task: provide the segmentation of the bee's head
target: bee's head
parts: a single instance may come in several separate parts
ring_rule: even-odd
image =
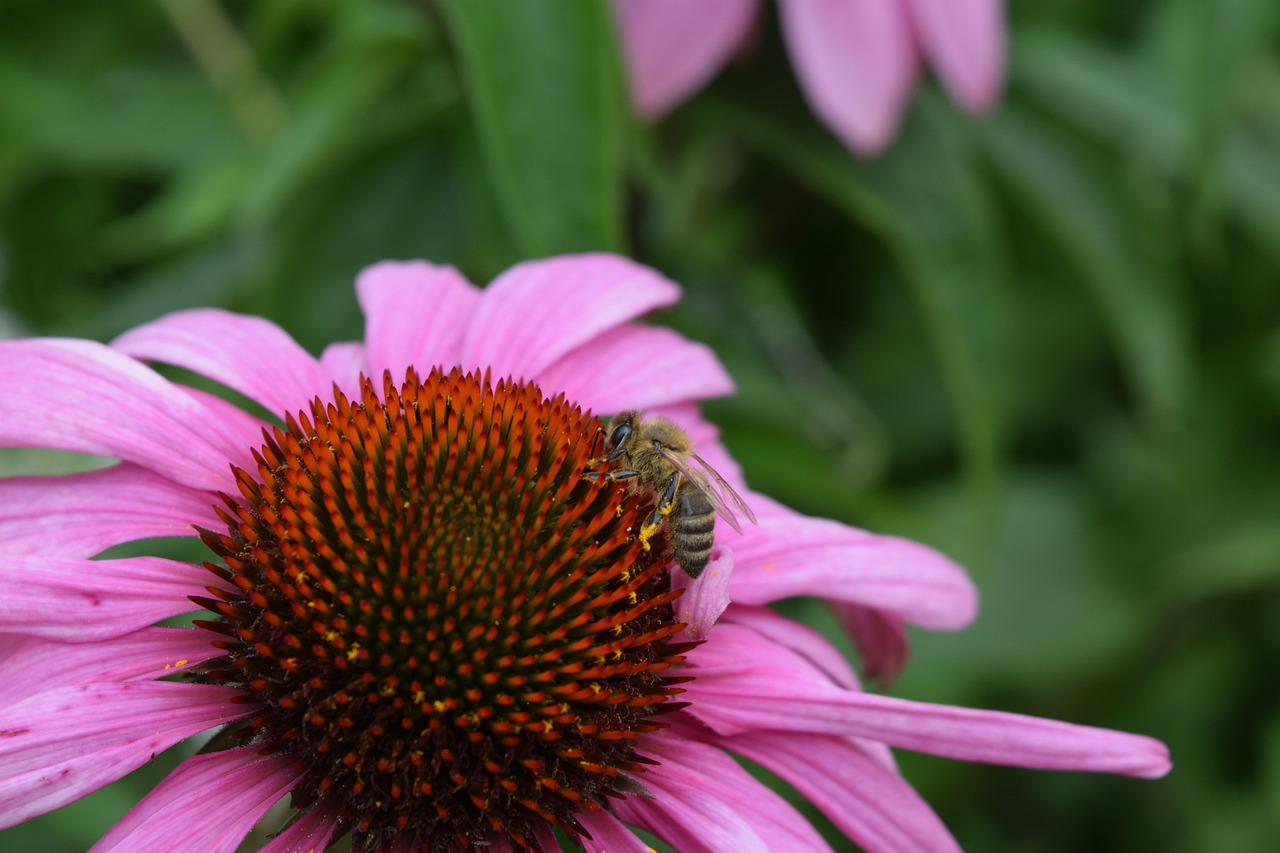
[[[610,421],[608,435],[606,439],[607,449],[613,450],[624,446],[632,434],[637,413],[633,411],[624,411],[613,417]]]

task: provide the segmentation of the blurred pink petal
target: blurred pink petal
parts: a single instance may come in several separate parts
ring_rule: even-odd
[[[909,24],[901,0],[780,0],[779,7],[789,54],[809,105],[828,127],[852,150],[863,153],[877,153],[891,140],[896,131],[916,77],[917,55]]]
[[[320,359],[322,378],[322,385],[328,389],[335,385],[349,397],[357,395],[359,387],[359,378],[361,374],[372,376],[372,372],[367,361],[364,344],[355,342],[336,342],[326,347],[322,352]]]
[[[51,639],[74,642],[106,639],[132,632],[164,619],[196,609],[188,597],[214,580],[200,565],[152,557],[144,557],[94,561],[41,554],[12,556],[0,562],[0,622],[7,632],[21,632]]]
[[[250,712],[253,707],[231,702],[242,693],[237,689],[213,685],[136,681],[59,687],[0,710],[0,828],[11,826],[69,803],[125,775],[180,740]]]
[[[907,0],[906,5],[910,12],[925,54],[956,102],[970,112],[986,112],[996,103],[1004,75],[1004,0]]]
[[[620,256],[604,254],[578,254],[524,262],[503,273],[487,287],[464,338],[459,363],[465,368],[488,366],[495,380],[505,376],[533,379],[562,356],[593,338],[652,310],[672,304],[680,297],[679,287],[655,271]]]
[[[66,643],[30,636],[11,634],[0,635],[0,710],[49,689],[98,682],[122,682],[157,678],[172,675],[220,654],[210,643],[216,636],[199,630],[150,627],[120,637],[88,643]]]
[[[809,595],[879,609],[926,628],[949,631],[967,625],[976,615],[977,593],[967,574],[945,556],[923,545],[895,537],[877,535],[832,521],[803,516],[753,492],[748,499],[759,519],[759,527],[746,527],[741,538],[726,532],[721,541],[733,548],[738,569],[732,591],[734,600],[746,604],[764,604],[790,597]]]
[[[291,758],[283,756],[261,756],[256,745],[188,758],[118,822],[91,848],[91,853],[198,850],[204,853],[235,853],[247,833],[272,805],[285,795],[300,775]],[[209,808],[209,802],[217,802],[217,808]]]
[[[687,0],[613,0],[634,106],[645,118],[655,118],[671,109],[707,83],[726,62],[747,36],[755,16],[758,0],[714,0],[710,2],[691,2]]]
[[[186,488],[136,465],[124,462],[111,468],[81,474],[0,478],[0,539],[7,554],[42,553],[89,558],[114,545],[135,540],[159,537],[186,537],[195,535],[194,524],[209,525],[219,521],[211,509],[217,498],[211,494]]]
[[[261,318],[215,309],[192,309],[171,314],[122,334],[111,343],[111,348],[140,360],[175,365],[212,379],[258,403],[275,415],[297,411],[313,398],[320,383],[319,364],[296,341],[277,325]]]
[[[615,805],[615,811],[622,819],[656,833],[679,851],[827,851],[831,850],[812,826],[776,793],[752,777],[721,750],[701,743],[670,738],[652,744],[649,752],[662,762],[643,777],[644,784],[655,794],[654,798],[630,798]]]
[[[214,418],[190,396],[132,358],[90,341],[50,339],[0,341],[0,386],[6,390],[0,397],[0,446],[53,448],[115,457],[131,461],[185,485],[212,490],[233,488],[227,460],[241,456],[245,449],[237,433]]]
[[[685,589],[684,595],[675,602],[676,620],[688,624],[681,637],[693,641],[699,641],[705,638],[730,603],[729,584],[733,569],[733,554],[726,549],[717,547],[713,551],[710,561],[696,580],[691,579],[681,570],[672,576],[672,587]]]
[[[839,602],[831,602],[831,608],[854,641],[863,659],[863,673],[866,678],[877,680],[886,687],[890,686],[908,662],[910,647],[904,624],[900,618],[880,610]]]
[[[537,380],[543,388],[564,392],[568,398],[597,413],[614,413],[628,408],[645,410],[669,402],[725,396],[734,392],[734,383],[709,347],[689,340],[667,329],[641,326],[627,326],[597,337],[564,355],[557,361],[539,372]]]
[[[833,736],[764,731],[741,734],[721,741],[726,748],[758,763],[778,774],[827,815],[837,827],[868,853],[912,851],[923,853],[960,850],[958,844],[930,807],[909,784],[848,739]]]
[[[356,287],[360,305],[366,317],[367,362],[371,377],[380,381],[383,371],[390,370],[394,379],[401,379],[407,366],[412,365],[425,375],[434,366],[451,366],[458,363],[460,346],[465,328],[480,302],[481,293],[454,268],[420,261],[385,261],[366,268],[359,274]]]

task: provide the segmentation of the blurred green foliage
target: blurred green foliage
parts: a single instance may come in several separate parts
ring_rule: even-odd
[[[1002,108],[986,121],[967,119],[926,86],[891,151],[876,160],[856,161],[805,112],[770,13],[750,55],[655,128],[636,123],[626,104],[609,18],[603,5],[544,2],[308,2],[5,0],[0,32],[0,300],[4,332],[109,337],[171,309],[210,304],[271,316],[311,349],[362,333],[350,283],[360,266],[391,256],[453,262],[477,282],[528,256],[592,248],[626,251],[687,285],[685,301],[660,320],[715,346],[741,386],[737,397],[707,405],[755,486],[807,511],[934,543],[969,566],[983,593],[983,616],[960,635],[916,634],[913,661],[893,692],[915,699],[997,708],[1149,733],[1170,743],[1176,770],[1161,782],[983,767],[903,754],[903,769],[969,850],[1268,850],[1280,830],[1280,448],[1280,7],[1270,0],[1053,0],[1012,3],[1010,83]],[[70,808],[0,835],[0,849],[82,850],[177,760],[169,756]],[[822,608],[799,601],[787,611],[832,628]]]

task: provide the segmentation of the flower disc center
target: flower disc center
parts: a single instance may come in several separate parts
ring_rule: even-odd
[[[218,617],[202,624],[226,636],[209,678],[241,686],[262,709],[241,724],[238,734],[296,758],[305,776],[294,792],[295,807],[335,804],[352,829],[358,851],[391,844],[406,850],[466,850],[503,838],[537,850],[553,824],[573,833],[582,831],[574,815],[640,788],[631,777],[650,762],[637,752],[637,738],[662,726],[652,718],[679,705],[668,701],[682,679],[668,674],[689,647],[670,640],[681,629],[672,612],[665,540],[643,549],[632,534],[647,508],[643,497],[626,497],[620,485],[583,481],[599,424],[560,397],[548,401],[535,386],[454,371],[421,378],[411,371],[398,387],[387,374],[380,390],[365,379],[356,401],[339,393],[276,429],[256,455],[257,472],[235,470],[240,495],[225,496],[227,533],[203,531],[203,539],[226,563],[207,566],[221,579],[199,603]]]

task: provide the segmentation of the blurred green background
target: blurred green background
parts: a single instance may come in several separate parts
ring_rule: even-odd
[[[1170,744],[1176,769],[1162,782],[1017,770],[901,754],[903,770],[970,851],[1273,850],[1280,830],[1280,9],[1272,0],[1048,0],[1010,4],[1010,78],[1001,110],[980,122],[959,114],[929,81],[917,93],[901,136],[880,159],[854,160],[805,110],[769,7],[751,55],[655,127],[637,123],[626,104],[608,8],[592,2],[313,2],[2,0],[0,22],[0,335],[51,334],[106,338],[175,308],[212,304],[272,317],[311,349],[362,334],[351,284],[360,267],[386,257],[421,257],[454,264],[480,283],[522,258],[594,247],[627,252],[686,285],[684,302],[658,319],[715,346],[741,387],[737,397],[707,404],[754,486],[802,510],[932,543],[968,566],[983,594],[980,620],[961,634],[913,633],[913,659],[892,692],[906,698],[1008,710],[1151,734]],[[169,755],[83,802],[0,835],[0,850],[82,851],[177,760]],[[830,630],[833,622],[821,607],[800,601],[787,609]]]

